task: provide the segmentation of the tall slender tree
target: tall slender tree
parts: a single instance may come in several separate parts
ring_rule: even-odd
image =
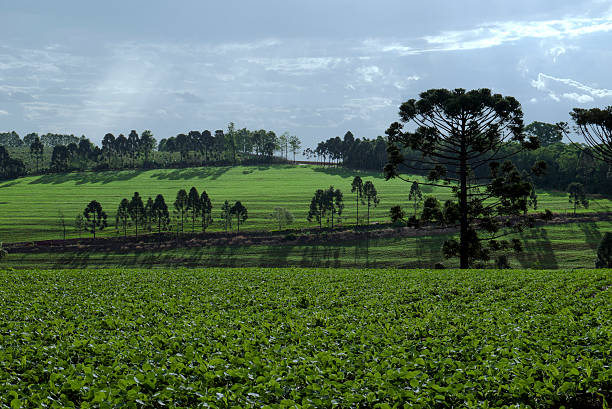
[[[144,206],[142,199],[138,192],[134,192],[134,194],[129,204],[128,210],[131,219],[134,224],[136,237],[138,237],[138,227],[143,224],[145,215]]]
[[[154,214],[153,213],[154,202],[152,198],[148,196],[148,199],[144,207],[144,222],[143,226],[147,231],[151,231],[152,227]]]
[[[323,189],[317,189],[311,201],[307,218],[308,221],[311,222],[315,220],[319,223],[319,227],[322,228],[322,222],[327,210],[327,204],[324,199],[325,193]]]
[[[411,201],[413,201],[414,211],[414,216],[416,220],[416,217],[418,208],[418,204],[423,200],[422,196],[422,192],[420,188],[418,181],[414,181],[411,186],[408,198]]]
[[[247,220],[248,216],[248,212],[245,206],[239,201],[238,201],[231,207],[230,212],[230,214],[236,217],[237,223],[237,230],[239,233],[240,225],[240,224],[245,222]]]
[[[37,135],[32,143],[31,142],[30,148],[30,152],[31,156],[35,159],[36,163],[36,171],[38,174],[39,168],[39,162],[42,158],[43,157],[44,147],[40,140],[38,136]]]
[[[116,217],[115,225],[118,230],[121,225],[124,232],[124,237],[128,236],[127,235],[127,228],[129,224],[130,220],[130,203],[127,198],[123,198],[120,203],[117,210]]]
[[[140,146],[140,139],[138,133],[133,129],[129,134],[127,140],[127,144],[128,150],[131,160],[131,167],[134,168],[135,166],[135,160],[139,152]]]
[[[581,206],[585,208],[589,208],[589,202],[586,196],[586,194],[583,184],[576,182],[574,182],[568,185],[567,191],[569,196],[569,203],[573,205],[573,215],[576,216],[577,207]]]
[[[161,233],[162,229],[166,230],[170,222],[170,217],[167,205],[162,194],[158,194],[155,199],[153,206],[153,220],[158,226],[158,233]]]
[[[363,195],[367,203],[367,221],[368,227],[370,224],[370,210],[371,206],[377,207],[379,200],[376,189],[371,181],[366,181],[363,188]]]
[[[192,232],[195,232],[195,223],[197,219],[201,213],[201,209],[200,196],[196,188],[192,187],[188,193],[187,204],[187,213],[190,217],[192,222]]]
[[[342,214],[344,206],[343,199],[343,194],[339,189],[335,189],[331,186],[325,193],[325,197],[326,205],[330,211],[331,217],[331,227],[334,228],[334,217],[337,213],[338,219]],[[365,184],[364,186],[364,194],[365,192]]]
[[[232,208],[228,201],[226,200],[222,206],[221,211],[221,220],[223,221],[226,233],[228,231],[228,227],[231,231],[232,225],[232,217],[231,208]]]
[[[107,216],[99,202],[92,200],[83,211],[83,215],[85,219],[85,227],[87,231],[92,233],[95,240],[96,235],[96,231],[102,231],[107,225]]]
[[[188,197],[187,193],[184,189],[180,189],[177,193],[176,199],[174,203],[174,211],[177,216],[177,218],[180,223],[178,223],[180,232],[184,231],[184,219],[187,209]]]
[[[204,232],[208,226],[212,223],[212,209],[213,207],[210,199],[205,190],[201,193],[200,200],[201,217],[202,225],[202,231]]]
[[[351,188],[351,192],[356,194],[356,208],[357,212],[356,217],[356,224],[359,225],[359,203],[366,204],[363,200],[363,182],[360,176],[355,176],[352,182]]]
[[[289,139],[289,143],[293,157],[293,161],[295,164],[295,157],[296,153],[300,151],[301,147],[301,143],[300,139],[296,136],[292,135]]]

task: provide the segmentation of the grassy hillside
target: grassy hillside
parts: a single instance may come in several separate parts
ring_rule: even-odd
[[[134,191],[138,191],[144,200],[159,193],[163,194],[170,208],[178,190],[195,186],[199,191],[206,190],[214,203],[213,216],[216,222],[211,230],[222,229],[219,221],[220,207],[225,200],[233,201],[240,200],[248,209],[249,217],[244,229],[272,229],[277,228],[274,222],[267,217],[274,207],[281,206],[292,210],[296,220],[293,227],[315,226],[306,221],[309,203],[315,190],[333,185],[343,191],[345,200],[344,223],[355,224],[355,197],[350,192],[352,178],[358,174],[365,180],[372,180],[377,188],[381,202],[377,208],[371,210],[371,221],[388,221],[388,209],[398,203],[410,209],[407,198],[409,189],[408,183],[397,180],[386,181],[379,174],[340,169],[305,166],[279,165],[275,166],[196,168],[166,170],[74,173],[28,177],[0,183],[0,241],[11,242],[61,238],[61,230],[58,224],[58,211],[63,212],[69,225],[68,237],[75,237],[72,225],[75,216],[80,213],[90,200],[98,200],[108,214],[110,226],[104,235],[116,234],[113,226],[116,208],[123,197],[131,198]],[[569,207],[565,193],[539,193],[539,208],[565,212]],[[593,202],[589,211],[606,210],[612,204],[607,200],[601,199]],[[448,192],[423,186],[426,195],[434,195],[442,200],[448,198]],[[360,206],[360,216],[366,216],[365,207]]]
[[[146,270],[0,271],[0,375],[0,407],[89,407],[246,408],[415,407],[420,408],[497,407],[538,408],[602,408],[612,403],[612,319],[612,275],[609,270],[587,271],[443,271],[271,269],[216,269],[200,270]]]

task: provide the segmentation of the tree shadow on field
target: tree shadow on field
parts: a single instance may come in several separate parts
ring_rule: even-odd
[[[192,168],[176,169],[171,171],[157,172],[150,176],[159,180],[187,180],[196,178],[201,179],[205,179],[209,178],[213,180],[218,178],[228,171],[232,167],[228,166],[223,167],[218,167],[210,168],[206,167]]]
[[[125,170],[123,171],[86,172],[75,172],[69,173],[44,175],[28,183],[31,184],[62,184],[68,182],[74,182],[78,185],[92,183],[99,183],[106,184],[119,181],[125,181],[130,180],[140,175],[145,170]]]
[[[334,176],[339,176],[343,178],[353,178],[356,176],[373,178],[377,179],[384,180],[382,172],[366,171],[357,170],[344,168],[340,167],[315,167],[311,168],[316,172],[319,172]]]
[[[419,268],[433,268],[437,262],[444,263],[444,258],[442,252],[442,247],[444,243],[449,237],[445,235],[435,235],[431,236],[415,237],[415,254],[417,261],[414,267]]]
[[[340,254],[344,251],[340,247],[321,245],[313,245],[311,246],[307,246],[302,252],[302,258],[300,264],[301,267],[332,267],[336,268],[341,267]]]
[[[5,188],[20,184],[20,182],[18,181],[11,181],[13,182],[9,182],[2,185],[0,185],[0,188]]]
[[[596,249],[601,241],[602,235],[596,223],[592,222],[586,223],[580,223],[579,226],[583,232],[585,236],[585,241],[588,246],[592,249]]]
[[[267,247],[265,251],[262,251],[257,265],[264,266],[275,266],[282,267],[287,266],[290,264],[287,260],[290,253],[291,253],[294,246],[292,245],[273,245]]]
[[[524,248],[522,252],[515,254],[518,260],[523,268],[554,269],[558,269],[559,267],[552,245],[545,228],[532,228],[526,230],[520,234],[521,241],[523,242]]]

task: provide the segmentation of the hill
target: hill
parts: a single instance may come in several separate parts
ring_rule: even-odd
[[[14,242],[56,239],[63,237],[58,222],[58,214],[62,211],[69,226],[68,237],[77,237],[71,225],[76,215],[82,212],[89,201],[98,200],[108,214],[110,227],[101,234],[107,236],[117,234],[113,226],[117,206],[122,198],[130,198],[136,190],[144,199],[162,193],[170,208],[175,199],[177,191],[195,186],[199,191],[206,190],[212,201],[214,223],[210,230],[217,231],[222,229],[219,219],[221,205],[226,200],[233,202],[239,200],[248,208],[249,218],[243,228],[249,230],[278,229],[277,225],[268,216],[275,207],[286,207],[296,216],[292,228],[315,227],[315,224],[306,221],[310,200],[315,190],[333,185],[344,193],[345,207],[342,224],[354,224],[356,211],[355,196],[350,193],[351,180],[358,174],[365,180],[372,180],[378,191],[381,202],[377,208],[371,210],[371,222],[387,222],[389,208],[397,203],[411,210],[408,198],[409,185],[399,180],[387,181],[378,173],[312,166],[276,165],[272,166],[251,166],[169,169],[165,170],[73,173],[27,177],[0,183],[0,241]],[[566,212],[569,208],[566,194],[562,192],[539,192],[539,209],[547,208],[557,212]],[[590,211],[602,211],[612,207],[609,199],[592,200]],[[433,195],[442,201],[449,197],[447,192],[423,186],[424,195]],[[360,206],[360,216],[366,216],[365,207]]]

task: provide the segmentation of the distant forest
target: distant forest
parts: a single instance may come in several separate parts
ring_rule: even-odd
[[[295,159],[301,152],[306,159],[324,166],[341,166],[359,170],[382,171],[387,161],[387,138],[379,135],[376,139],[357,138],[349,130],[342,138],[337,136],[321,142],[314,148],[307,148],[302,151],[302,144],[298,137],[285,133],[279,136],[272,131],[238,129],[230,122],[227,130],[203,131],[192,131],[156,141],[151,131],[146,130],[139,134],[134,129],[126,135],[105,134],[99,147],[84,136],[66,135],[49,133],[42,135],[31,133],[22,138],[15,132],[0,133],[0,179],[9,179],[29,175],[91,170],[95,171],[129,169],[175,168],[184,167],[285,163]],[[541,142],[541,147],[533,151],[525,151],[513,156],[512,160],[518,168],[527,173],[534,162],[543,160],[547,166],[547,173],[532,182],[539,188],[563,190],[572,182],[582,182],[589,193],[605,193],[611,191],[612,185],[607,164],[593,159],[588,153],[587,147],[561,143],[562,135],[554,124],[535,122],[525,127],[525,132],[537,135]],[[424,174],[418,152],[404,150],[403,154],[406,159],[406,173]]]
[[[290,155],[294,160],[301,148],[301,142],[298,138],[287,133],[278,136],[272,131],[260,130],[236,129],[231,122],[227,130],[205,131],[192,131],[156,141],[151,131],[146,130],[139,134],[134,129],[126,135],[120,134],[116,137],[109,133],[104,136],[99,147],[84,136],[78,137],[71,135],[29,133],[22,140],[16,132],[0,133],[0,179],[8,179],[28,175],[90,170],[95,171],[131,169],[175,168],[180,167],[275,163],[288,161]]]

